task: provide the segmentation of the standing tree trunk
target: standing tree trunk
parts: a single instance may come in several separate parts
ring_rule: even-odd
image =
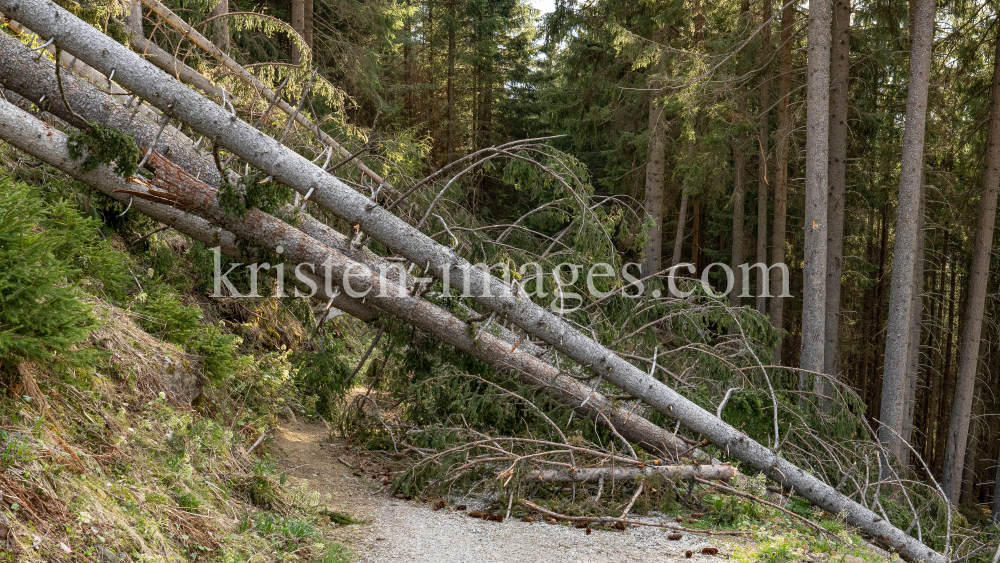
[[[998,191],[1000,187],[1000,38],[995,47],[993,80],[991,90],[991,104],[984,160],[983,185],[977,222],[977,228],[973,251],[972,267],[969,276],[968,297],[961,346],[951,422],[948,432],[942,487],[952,504],[958,503],[962,471],[961,465],[966,448],[976,375],[979,359],[979,349],[990,264]]]
[[[923,171],[926,120],[930,70],[933,44],[935,5],[933,0],[913,0],[914,14],[905,123],[902,149],[900,183],[897,212],[885,354],[881,400],[879,438],[891,455],[902,460],[908,450],[900,438],[903,427],[907,386],[906,372],[911,323],[913,318],[914,263],[916,259],[919,204]],[[884,460],[883,469],[888,471],[888,460]]]
[[[212,42],[220,49],[228,52],[230,43],[230,28],[228,18],[223,15],[229,13],[229,0],[219,0],[213,9],[209,14],[209,17],[214,17],[211,23],[212,37]],[[136,1],[136,4],[141,6],[141,2]]]
[[[955,382],[951,372],[954,343],[956,315],[956,290],[958,286],[958,257],[950,257],[950,268],[951,272],[949,285],[948,312],[945,328],[947,332],[945,339],[945,350],[942,374],[943,381],[942,390],[939,397],[938,413],[939,417],[937,421],[938,430],[936,434],[935,455],[933,468],[937,474],[943,475],[944,469],[948,431],[944,430],[950,426],[953,412],[950,408],[951,404],[949,400],[954,394],[955,388]]]
[[[125,18],[125,25],[126,31],[130,37],[139,37],[144,38],[143,26],[142,22],[143,18],[142,2],[136,1],[131,6],[129,12]]]
[[[734,185],[733,201],[732,246],[732,260],[731,267],[734,274],[734,285],[729,297],[732,306],[737,307],[741,305],[740,298],[742,283],[742,272],[738,266],[743,263],[745,252],[744,228],[746,191],[745,162],[745,148],[746,138],[742,131],[735,137],[733,145]],[[746,87],[740,84],[737,94],[735,124],[742,124],[746,116]],[[741,0],[741,23],[750,26],[750,13],[749,0]],[[736,68],[742,72],[744,65],[740,63]]]
[[[730,294],[731,305],[735,307],[740,306],[740,297],[742,285],[741,271],[739,267],[744,261],[744,221],[746,193],[744,135],[740,134],[734,141],[733,150],[734,173],[733,216],[733,227],[732,262],[731,266],[735,276],[733,289]],[[742,87],[737,96],[737,120],[743,120],[746,108],[746,97],[745,92]]]
[[[686,215],[688,200],[686,185],[682,186],[682,192],[678,214],[678,220],[675,237],[671,265],[675,266],[681,262],[684,229],[686,221]],[[693,151],[689,146],[688,157],[690,157]]]
[[[834,0],[831,64],[829,159],[828,172],[829,176],[828,231],[825,330],[824,373],[831,377],[838,377],[840,370],[839,348],[838,344],[843,266],[843,248],[846,184],[848,88],[850,46],[849,42],[851,5],[850,0]],[[816,391],[826,398],[822,404],[829,406],[831,392],[824,378]]]
[[[976,476],[976,468],[980,444],[981,424],[971,424],[970,420],[970,426],[968,443],[964,458],[964,465],[959,502],[971,505],[976,504],[974,498],[974,492]],[[983,400],[976,401],[974,419],[981,419],[983,413],[984,405]]]
[[[644,277],[661,271],[664,183],[666,134],[666,123],[663,104],[658,102],[658,89],[662,85],[655,77],[650,83],[650,97],[648,105],[648,122],[649,134],[646,173],[644,209],[647,221],[651,223],[646,234],[646,241],[643,253],[644,258],[643,269]],[[653,73],[663,73],[665,64],[665,54],[661,51],[659,61]],[[665,26],[655,33],[652,40],[656,43],[662,42],[666,34]]]
[[[1000,521],[1000,457],[997,461],[996,475],[994,483],[994,494],[991,513],[991,523],[995,525]]]
[[[291,24],[293,28],[299,35],[304,37],[305,29],[305,0],[291,0]],[[296,42],[293,38],[290,42],[290,55],[292,64],[301,64],[301,53]]]
[[[314,0],[304,0],[304,23],[303,38],[311,51],[313,48],[313,24]]]
[[[455,156],[455,85],[456,45],[456,27],[457,23],[456,6],[457,0],[450,0],[448,4],[449,13],[447,23],[448,27],[447,70],[447,124],[446,163],[451,163]]]
[[[904,556],[929,563],[944,563],[946,559],[871,511],[721,420],[576,329],[551,312],[529,300],[517,297],[508,284],[472,266],[455,252],[411,226],[304,158],[195,92],[51,2],[23,2],[19,0],[0,0],[0,9],[38,33],[51,37],[69,52],[105,74],[116,68],[121,85],[165,111],[174,110],[174,116],[197,132],[217,140],[219,145],[301,194],[312,194],[312,201],[345,220],[413,263],[425,264],[429,274],[440,280],[447,274],[453,282],[469,288],[475,301],[494,311],[505,313],[512,323],[552,345],[554,349],[675,420],[748,465],[798,492],[826,511],[837,514],[866,533],[877,537]]]
[[[827,241],[830,100],[830,61],[832,6],[832,0],[811,0],[809,9],[806,153],[804,258],[803,271],[802,337],[800,367],[799,392],[808,392],[813,377],[804,371],[821,372],[824,368]]]
[[[691,257],[691,262],[695,267],[695,276],[701,271],[699,267],[701,240],[702,235],[701,220],[702,210],[700,205],[700,201],[696,199],[693,203],[692,217],[693,219],[692,234]]]
[[[760,100],[761,112],[760,117],[759,146],[760,154],[758,168],[757,236],[756,262],[761,263],[766,263],[767,257],[768,177],[767,170],[769,143],[770,81],[769,74],[765,68],[761,85]],[[769,63],[772,48],[771,39],[772,0],[762,0],[762,19],[764,26],[761,32],[761,63],[765,64]],[[765,314],[767,299],[763,291],[765,271],[757,268],[757,295],[755,307],[760,313]]]
[[[910,327],[910,341],[908,350],[906,392],[904,404],[905,408],[902,429],[900,435],[905,444],[911,444],[914,419],[919,367],[921,324],[923,319],[922,312],[925,242],[926,204],[926,193],[922,179],[921,184],[918,218],[916,258],[914,262],[914,290],[912,298],[912,306],[913,315]],[[909,451],[904,451],[900,462],[908,465],[911,457]]]
[[[788,154],[792,125],[789,107],[789,99],[791,87],[791,49],[794,8],[792,3],[786,3],[782,11],[781,24],[781,44],[779,54],[779,79],[776,170],[777,178],[774,202],[774,213],[772,233],[772,248],[771,265],[785,262],[787,197],[788,191]],[[783,298],[776,295],[770,300],[770,313],[772,325],[779,331],[783,329]],[[775,343],[773,364],[781,365],[783,337]],[[781,281],[779,269],[772,269],[770,277],[770,288],[780,288]]]

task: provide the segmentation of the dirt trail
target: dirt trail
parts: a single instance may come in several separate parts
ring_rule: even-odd
[[[489,522],[468,517],[464,512],[434,511],[429,505],[393,498],[381,482],[355,472],[365,459],[341,443],[331,443],[326,427],[316,424],[298,422],[284,425],[276,434],[276,441],[283,454],[280,462],[293,484],[303,484],[313,491],[330,496],[328,509],[350,514],[364,524],[338,527],[336,539],[352,549],[362,563],[428,562],[441,563],[614,563],[641,560],[645,562],[722,561],[729,558],[733,544],[723,537],[708,537],[685,534],[680,541],[669,541],[665,530],[653,528],[630,528],[624,532],[595,530],[589,536],[582,530],[566,526],[508,520],[502,523]],[[701,555],[703,547],[716,547],[720,552],[715,556]],[[687,550],[694,552],[691,559],[684,558]]]

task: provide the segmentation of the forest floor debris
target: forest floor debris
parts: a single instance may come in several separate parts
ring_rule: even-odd
[[[329,509],[348,513],[362,522],[358,525],[339,527],[332,537],[350,548],[362,563],[413,561],[440,563],[477,562],[532,563],[539,562],[608,563],[641,560],[648,562],[754,560],[746,555],[756,552],[757,540],[684,533],[679,540],[670,540],[669,531],[650,527],[628,527],[626,531],[578,528],[572,525],[552,525],[539,516],[533,523],[510,517],[501,523],[468,516],[485,504],[478,498],[456,498],[438,510],[441,498],[430,498],[425,502],[395,498],[385,483],[384,470],[366,453],[340,441],[331,441],[329,429],[320,424],[299,421],[286,423],[275,435],[279,465],[288,475],[289,481],[328,497]],[[801,559],[789,552],[790,560],[841,561],[840,555],[828,558],[821,554],[801,554]],[[773,540],[763,542],[766,551]]]

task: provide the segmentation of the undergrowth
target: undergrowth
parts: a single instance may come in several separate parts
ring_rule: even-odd
[[[43,169],[25,169],[20,182],[0,178],[0,370],[7,392],[0,395],[0,532],[6,539],[3,561],[214,561],[218,562],[279,561],[348,562],[352,553],[329,538],[332,527],[356,522],[349,514],[329,512],[324,498],[287,484],[265,442],[248,455],[250,445],[278,423],[276,413],[308,410],[318,399],[301,391],[295,355],[311,319],[310,309],[264,299],[241,302],[208,299],[201,290],[205,279],[190,257],[197,250],[183,237],[166,233],[141,237],[157,228],[147,220],[112,217],[113,205],[70,180],[51,176]]]

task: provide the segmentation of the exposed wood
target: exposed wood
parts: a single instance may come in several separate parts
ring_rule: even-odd
[[[219,144],[300,193],[312,193],[312,200],[359,228],[415,264],[427,265],[431,274],[440,279],[446,271],[454,284],[468,283],[474,300],[491,310],[505,314],[509,321],[549,343],[558,351],[670,417],[677,420],[744,463],[789,486],[825,510],[841,515],[845,521],[880,539],[907,557],[943,563],[945,558],[898,529],[873,512],[834,490],[831,486],[772,452],[587,336],[551,312],[526,299],[520,299],[505,283],[474,267],[450,249],[440,245],[301,157],[210,102],[49,1],[0,0],[0,8],[39,32],[54,38],[57,44],[103,72],[116,68],[123,85],[168,111],[199,133],[213,136]],[[366,277],[371,284],[377,284],[377,278]]]
[[[703,479],[728,481],[736,477],[737,473],[736,469],[730,465],[648,465],[644,467],[629,467],[575,468],[575,470],[541,470],[529,472],[525,477],[530,481],[555,482],[595,482],[601,479],[628,480],[633,480],[638,477],[649,476],[662,476],[668,479],[690,479],[694,477],[699,477]]]
[[[174,204],[170,206],[148,201],[142,197],[144,189],[117,176],[104,166],[85,174],[66,152],[66,135],[0,99],[0,138],[33,155],[120,201],[132,201],[133,208],[208,245],[221,246],[226,255],[241,258],[236,237],[263,245],[283,245],[285,258],[296,263],[323,264],[330,258],[335,277],[342,278],[342,268],[351,267],[356,275],[352,280],[359,292],[366,290],[365,279],[375,284],[366,300],[352,298],[341,292],[333,292],[334,305],[352,315],[367,321],[378,317],[371,304],[416,326],[492,365],[509,370],[527,384],[541,387],[556,398],[577,409],[581,414],[612,425],[626,438],[636,444],[667,453],[691,450],[690,446],[671,432],[655,425],[630,409],[615,405],[607,398],[528,352],[527,345],[512,351],[510,341],[485,332],[477,340],[470,334],[466,323],[379,275],[371,266],[357,262],[277,219],[254,208],[243,221],[227,217],[218,207],[214,190],[156,152],[151,154],[149,163],[156,171],[156,177],[149,183],[161,193],[169,193]],[[326,292],[324,279],[311,275],[319,291]],[[234,227],[235,232],[211,226],[221,223]],[[708,458],[694,451],[696,457]],[[325,302],[331,295],[322,296]],[[213,220],[208,222],[201,214]]]

